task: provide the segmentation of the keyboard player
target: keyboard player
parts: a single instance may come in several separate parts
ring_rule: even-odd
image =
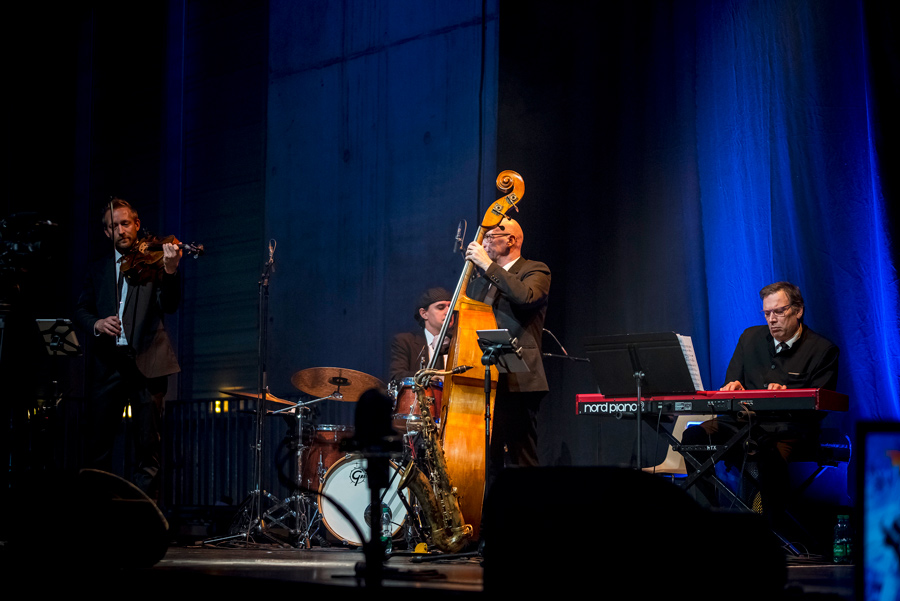
[[[788,282],[777,282],[764,287],[760,292],[762,311],[767,325],[747,328],[741,335],[726,372],[724,391],[763,389],[814,388],[836,389],[838,373],[838,347],[803,324],[804,302],[799,288]],[[816,415],[802,421],[761,423],[750,431],[750,440],[743,445],[732,448],[723,458],[728,464],[741,465],[749,453],[753,453],[759,469],[760,492],[763,513],[773,527],[777,527],[785,508],[789,487],[787,462],[792,454],[817,442],[820,416]],[[682,445],[724,444],[741,427],[732,416],[720,416],[687,429],[682,435]],[[695,485],[702,499],[712,506],[718,506],[718,496],[713,485],[701,478]],[[694,457],[703,463],[710,453],[693,452]]]

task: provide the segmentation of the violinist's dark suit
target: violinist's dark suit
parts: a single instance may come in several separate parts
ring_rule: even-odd
[[[89,466],[111,471],[111,455],[116,432],[121,422],[124,407],[130,402],[135,430],[135,472],[133,481],[153,499],[157,493],[160,467],[162,412],[167,386],[167,376],[181,370],[164,326],[163,316],[176,310],[180,301],[180,278],[178,273],[170,275],[161,268],[151,280],[142,284],[129,284],[125,300],[122,323],[129,345],[117,348],[115,338],[107,335],[95,335],[94,325],[98,320],[118,313],[116,305],[117,285],[115,260],[110,257],[94,263],[89,267],[75,313],[76,320],[84,330],[87,344],[91,436],[87,451]]]

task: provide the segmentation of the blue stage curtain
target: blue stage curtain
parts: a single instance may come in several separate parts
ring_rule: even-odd
[[[742,1],[707,0],[696,4],[696,122],[702,220],[709,307],[710,370],[714,377],[723,375],[738,337],[746,326],[763,323],[757,291],[767,283],[789,279],[802,289],[806,303],[805,323],[841,346],[839,389],[851,396],[851,421],[900,418],[898,387],[900,349],[897,276],[891,257],[886,208],[879,177],[880,170],[894,168],[874,151],[873,101],[862,4],[857,2],[792,0]]]
[[[807,325],[841,347],[839,391],[851,396],[851,414],[829,416],[828,423],[851,436],[857,420],[898,418],[898,348],[897,224],[900,177],[895,174],[900,145],[898,47],[889,4],[856,0],[709,0],[597,4],[512,0],[501,2],[498,140],[498,167],[518,169],[525,179],[527,191],[519,218],[528,236],[523,253],[546,262],[554,272],[547,326],[577,355],[584,340],[600,335],[668,331],[691,335],[705,387],[720,388],[739,334],[748,326],[764,324],[758,292],[763,286],[783,279],[795,282],[805,294]],[[541,412],[543,462],[626,463],[632,459],[633,425],[585,419],[569,414],[574,395],[597,389],[588,365],[545,361],[551,390]]]

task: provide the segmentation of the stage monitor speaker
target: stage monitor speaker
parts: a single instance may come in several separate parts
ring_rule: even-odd
[[[164,557],[168,547],[168,524],[164,516],[155,503],[135,485],[115,475],[99,470],[83,469],[75,481],[73,523],[69,523],[69,536],[75,535],[80,553],[90,558],[90,562],[101,561],[112,567],[133,568],[151,567]]]
[[[55,577],[42,584],[63,589],[72,582],[71,577],[84,578],[88,575],[109,574],[125,568],[149,568],[160,561],[168,549],[168,523],[156,504],[133,484],[115,475],[100,470],[84,469],[76,474],[50,473],[33,474],[10,491],[10,508],[4,514],[9,533],[8,544],[3,549],[3,558],[11,574],[39,576],[52,566]]]
[[[499,474],[486,500],[483,528],[484,593],[522,596],[582,589],[621,596],[621,592],[651,597],[702,599],[757,599],[782,594],[787,576],[785,554],[760,515],[751,514],[715,513],[702,508],[676,485],[666,479],[632,469],[607,467],[549,467],[506,469]]]

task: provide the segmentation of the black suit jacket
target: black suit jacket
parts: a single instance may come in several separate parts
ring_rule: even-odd
[[[174,313],[180,303],[180,277],[178,273],[169,276],[162,268],[154,280],[141,285],[129,284],[123,312],[123,328],[130,345],[134,350],[137,368],[147,378],[164,376],[181,371],[164,325],[164,313]],[[93,327],[97,320],[117,314],[115,264],[112,256],[90,264],[75,311],[75,318],[83,330],[90,349],[91,360],[96,368],[108,367],[116,364],[117,354],[114,337],[106,335],[95,336]]]
[[[391,343],[391,350],[389,372],[389,379],[399,381],[405,378],[413,377],[420,367],[422,356],[428,362],[427,340],[422,330],[416,332],[406,332],[395,335]]]
[[[512,392],[547,392],[548,388],[541,355],[542,335],[548,300],[551,277],[550,270],[544,263],[520,257],[508,272],[493,262],[483,274],[478,274],[468,283],[466,295],[474,300],[483,301],[488,293],[489,285],[493,284],[499,290],[492,305],[498,328],[509,330],[511,336],[517,339],[523,351],[523,360],[530,369],[530,373],[507,374],[508,389]]]
[[[834,391],[837,385],[839,348],[803,324],[801,335],[791,348],[776,354],[774,340],[766,326],[756,326],[748,328],[742,333],[726,372],[726,383],[738,380],[747,389],[765,389],[769,383],[783,384],[788,388],[825,388]]]

